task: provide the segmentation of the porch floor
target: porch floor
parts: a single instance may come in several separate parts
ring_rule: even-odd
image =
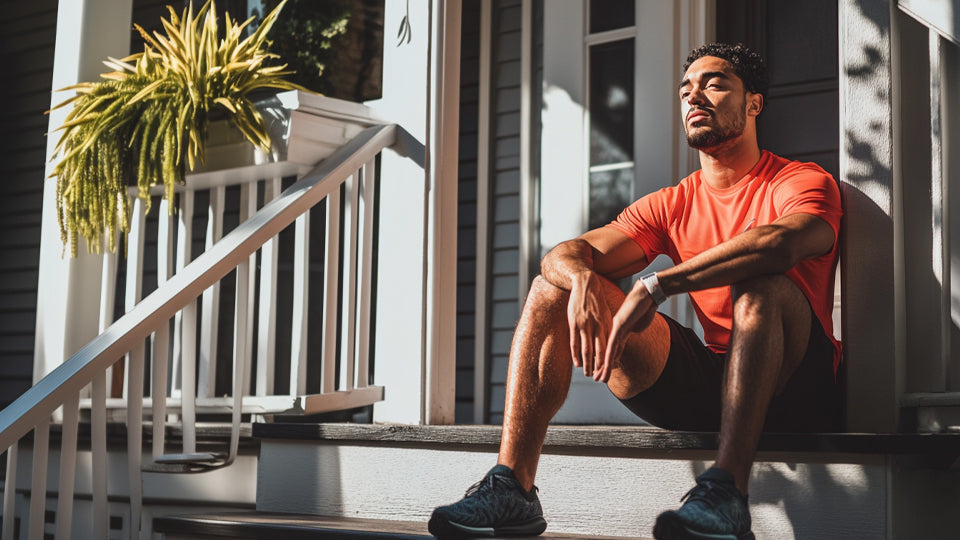
[[[425,522],[393,521],[260,512],[243,512],[160,517],[154,519],[154,531],[163,533],[166,539],[228,538],[275,540],[377,539],[432,539]],[[542,535],[535,537],[540,540],[571,540],[588,538],[598,540],[628,540],[623,537],[599,537],[595,535],[585,535],[552,533],[548,531]]]

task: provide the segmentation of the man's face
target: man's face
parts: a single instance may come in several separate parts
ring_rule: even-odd
[[[687,70],[679,86],[683,124],[689,146],[699,150],[705,150],[717,147],[740,136],[743,132],[746,124],[747,108],[747,96],[742,80],[736,75],[727,60],[706,55],[694,61]]]

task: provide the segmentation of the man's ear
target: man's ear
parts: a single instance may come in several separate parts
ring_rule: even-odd
[[[748,93],[747,97],[748,103],[747,111],[749,115],[755,116],[759,115],[762,110],[764,102],[762,94],[756,93]]]

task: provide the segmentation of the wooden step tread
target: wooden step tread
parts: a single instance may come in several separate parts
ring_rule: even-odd
[[[424,425],[314,423],[259,423],[252,426],[254,438],[352,442],[357,443],[393,443],[435,445],[462,445],[486,447],[498,447],[502,427],[491,425],[428,426]],[[759,442],[759,451],[788,452],[823,452],[902,455],[938,453],[960,456],[960,432],[946,433],[764,433]],[[551,426],[546,433],[545,448],[695,450],[717,450],[719,435],[715,432],[691,432],[675,431],[643,426]]]
[[[415,540],[432,539],[425,522],[394,521],[260,512],[236,512],[156,517],[153,522],[154,531],[170,535],[188,535],[193,538],[198,537],[274,540],[379,539]],[[542,535],[533,538],[544,540],[573,540],[578,539],[611,540],[624,540],[624,537],[605,537],[552,533],[548,531]]]

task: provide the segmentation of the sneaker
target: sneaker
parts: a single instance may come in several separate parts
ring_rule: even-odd
[[[463,499],[450,505],[438,507],[433,511],[428,526],[429,532],[440,539],[504,536],[520,536],[539,535],[545,530],[546,525],[535,485],[529,492],[524,489],[508,466],[497,465],[467,491]]]
[[[677,540],[698,539],[721,540],[751,540],[755,538],[751,530],[751,521],[747,500],[735,486],[733,477],[729,472],[715,468],[711,468],[696,478],[697,484],[680,500],[685,501],[680,509],[668,511],[659,515],[655,524],[653,533],[656,540]]]

